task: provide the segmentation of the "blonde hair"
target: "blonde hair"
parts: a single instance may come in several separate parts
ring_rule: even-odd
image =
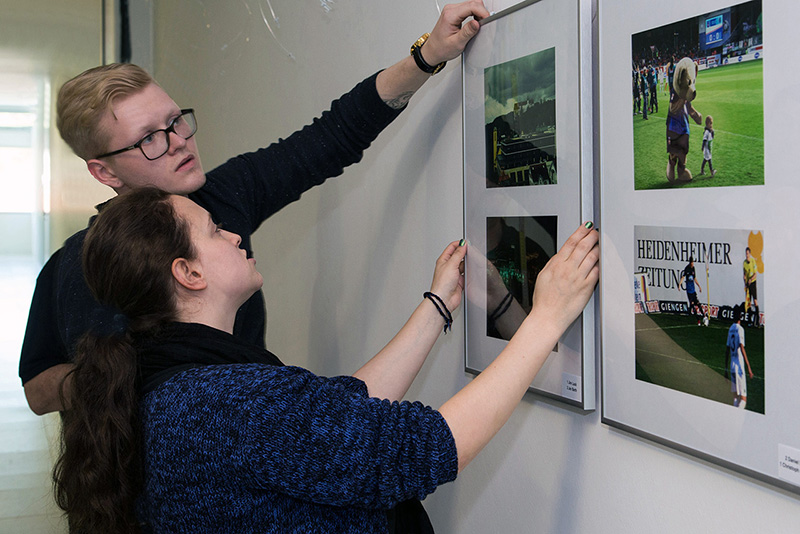
[[[101,153],[108,151],[108,135],[100,127],[101,120],[116,99],[134,94],[155,82],[148,72],[136,65],[116,63],[92,68],[67,81],[59,91],[57,99],[57,126],[61,136],[77,155],[86,161]]]

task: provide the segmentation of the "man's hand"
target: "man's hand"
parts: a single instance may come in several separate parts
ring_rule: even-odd
[[[429,65],[435,65],[455,58],[462,53],[466,45],[478,32],[480,25],[477,21],[490,15],[480,0],[468,0],[470,1],[445,6],[430,36],[420,50],[423,58]],[[432,76],[420,69],[410,55],[406,55],[401,61],[379,73],[376,82],[376,90],[385,103],[395,109],[402,109],[415,93]],[[465,20],[470,17],[474,19],[464,24]]]
[[[438,20],[421,50],[423,59],[430,65],[436,65],[444,61],[452,60],[461,54],[470,40],[478,33],[480,26],[478,21],[489,16],[489,13],[481,0],[471,0],[457,4],[451,4],[445,5]],[[473,19],[464,24],[464,20],[472,16]]]

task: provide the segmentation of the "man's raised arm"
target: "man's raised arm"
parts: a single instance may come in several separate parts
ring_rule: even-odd
[[[490,15],[481,0],[471,0],[457,4],[445,5],[430,35],[418,51],[424,64],[433,67],[457,57],[462,53],[467,44],[478,32],[480,25],[478,21]],[[378,93],[389,106],[398,109],[406,105],[413,95],[432,75],[421,68],[414,57],[408,55],[402,60],[380,73],[376,82]],[[474,19],[464,23],[464,21],[470,17]]]

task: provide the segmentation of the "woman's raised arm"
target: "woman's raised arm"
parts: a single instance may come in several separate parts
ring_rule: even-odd
[[[442,332],[445,321],[431,298],[424,298],[398,333],[379,353],[353,375],[366,383],[370,396],[395,400],[401,400],[414,380],[438,337]],[[464,286],[463,267],[462,263],[467,251],[467,246],[463,241],[450,243],[437,260],[430,292],[441,298],[451,313],[460,305]]]
[[[598,233],[591,230],[591,223],[587,223],[574,233],[540,273],[535,286],[532,309],[506,347],[491,365],[441,407],[440,411],[453,433],[458,453],[459,471],[467,465],[499,430],[508,419],[555,345],[569,325],[577,318],[590,298],[599,276],[599,256]]]

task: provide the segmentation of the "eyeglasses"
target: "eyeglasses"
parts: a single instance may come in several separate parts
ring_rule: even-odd
[[[197,124],[193,109],[181,109],[179,117],[178,115],[167,128],[153,131],[133,145],[94,157],[97,159],[115,155],[139,148],[147,160],[154,160],[159,158],[165,154],[170,148],[169,134],[174,133],[184,139],[189,139],[197,132]]]

